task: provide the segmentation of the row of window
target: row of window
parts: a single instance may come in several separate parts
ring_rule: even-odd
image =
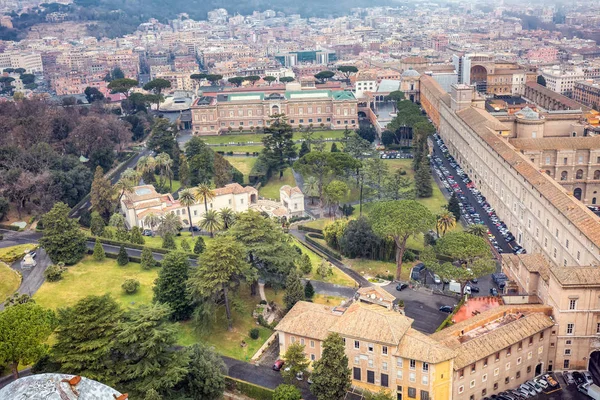
[[[505,358],[510,357],[512,352],[512,346],[510,346],[503,351],[505,354]],[[501,352],[497,352],[493,358],[495,363],[500,362]],[[485,357],[482,362],[482,368],[486,368],[488,365],[489,357]],[[471,374],[475,373],[477,369],[477,363],[473,363],[470,367]],[[458,372],[459,379],[463,379],[465,372],[464,368]],[[531,336],[528,341],[528,346],[532,346],[535,338]],[[522,351],[523,342],[520,342],[517,347],[517,351]],[[518,357],[516,361],[516,365],[520,365],[522,361],[522,357]],[[542,354],[543,350],[543,346],[538,347],[538,354]],[[527,359],[532,359],[532,352],[530,351],[527,355]],[[539,341],[543,340],[544,334],[540,333]],[[510,361],[506,365],[507,371],[510,367]]]
[[[461,394],[465,392],[465,387],[466,386],[462,385],[458,387],[458,393]],[[504,382],[505,386],[510,384],[510,376],[506,376]],[[472,380],[469,385],[469,388],[473,389],[476,385],[476,381]],[[517,371],[515,374],[515,379],[521,379],[521,371]],[[499,383],[495,382],[493,385],[493,391],[497,391],[499,387]],[[487,388],[483,388],[481,392],[481,396],[486,396],[488,391],[487,392]],[[529,366],[527,368],[527,374],[531,373],[533,367]],[[482,376],[482,382],[487,382],[487,375]],[[470,400],[474,400],[475,396],[474,394],[470,396]]]
[[[366,370],[366,382],[374,385],[378,383],[382,387],[389,387],[389,376],[383,373],[379,375],[380,380],[376,383],[375,376],[376,378],[375,371]],[[362,381],[362,369],[354,367],[353,370],[353,379],[358,381]],[[417,389],[412,387],[408,387],[408,398],[417,398]],[[425,390],[420,390],[420,400],[429,400],[429,393]],[[400,395],[397,397],[401,399],[401,394],[404,392],[402,386],[397,386],[397,391]]]

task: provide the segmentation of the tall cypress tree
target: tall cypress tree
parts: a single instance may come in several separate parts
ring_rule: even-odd
[[[81,300],[71,307],[58,310],[58,326],[56,330],[56,342],[52,349],[52,356],[61,363],[61,370],[66,373],[86,376],[91,379],[112,383],[114,382],[114,376],[111,372],[110,350],[117,332],[117,327],[122,315],[122,311],[119,305],[109,294],[102,296],[89,296]]]
[[[108,222],[114,208],[114,199],[115,191],[110,181],[104,175],[103,167],[97,166],[92,183],[90,194],[90,199],[92,210],[98,212],[105,222]]]
[[[190,316],[192,309],[187,296],[186,283],[189,276],[189,262],[186,254],[179,251],[172,251],[165,255],[162,261],[162,267],[156,280],[153,288],[154,294],[154,301],[166,304],[171,308],[171,319],[175,321],[185,320]]]
[[[127,265],[129,261],[129,258],[125,248],[124,245],[121,245],[117,258],[117,261],[118,265],[123,266]]]
[[[339,334],[330,332],[323,344],[323,350],[321,358],[314,363],[313,373],[311,377],[313,383],[310,389],[312,393],[316,396],[318,400],[340,400],[344,398],[351,384],[350,375],[350,370],[348,366],[348,359],[345,353],[343,340]]]
[[[284,302],[288,311],[299,301],[303,301],[305,297],[304,288],[300,279],[300,274],[295,267],[290,272],[286,280],[286,285],[284,297]]]
[[[415,183],[417,196],[421,198],[431,197],[433,195],[432,178],[429,162],[427,158],[423,158],[415,174]]]

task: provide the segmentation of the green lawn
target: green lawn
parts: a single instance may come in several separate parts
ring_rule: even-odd
[[[364,259],[344,259],[344,263],[354,270],[363,275],[367,275],[374,278],[377,274],[386,276],[390,274],[395,275],[396,265],[392,262],[388,262]],[[401,280],[409,280],[410,271],[412,267],[416,262],[407,262],[403,264],[401,276]]]
[[[308,255],[311,261],[313,268],[312,272],[304,277],[307,279],[321,281],[339,285],[352,287],[356,286],[356,282],[349,276],[341,270],[335,266],[332,267],[333,275],[323,278],[317,274],[317,269],[322,261],[322,257],[311,250],[298,241],[296,238],[293,239],[297,246],[301,249],[303,253]]]
[[[243,133],[241,134],[232,132],[227,134],[211,136],[206,136],[201,138],[208,144],[223,144],[251,143],[254,145],[262,146],[262,139],[265,135],[262,133]],[[323,131],[315,131],[313,135],[313,139],[319,139],[321,136],[326,139],[328,138],[337,139],[343,137],[343,130],[325,130]],[[293,140],[298,140],[303,139],[302,132],[293,132]]]
[[[414,180],[414,172],[412,169],[412,159],[384,159],[383,162],[388,167],[389,171],[393,173],[400,169],[406,171],[406,176],[412,180]]]
[[[178,343],[185,346],[200,342],[214,346],[217,352],[223,355],[245,361],[249,360],[274,331],[258,325],[252,316],[252,312],[260,300],[259,295],[251,297],[249,287],[242,285],[239,292],[240,307],[232,310],[234,325],[232,331],[228,331],[224,308],[220,307],[217,312],[216,320],[210,331],[201,333],[197,332],[190,322],[181,323],[178,338]],[[273,300],[281,306],[282,302],[283,291],[279,291],[275,297],[272,290],[265,289],[267,300]],[[255,327],[259,329],[260,335],[258,339],[251,339],[248,332]],[[241,347],[242,340],[246,342],[247,347]]]
[[[14,270],[10,268],[6,263],[0,262],[0,302],[3,302],[6,298],[10,296],[19,288],[21,281],[21,276]]]
[[[68,268],[63,275],[63,279],[57,282],[45,282],[33,297],[37,303],[44,307],[54,309],[73,305],[79,300],[90,295],[102,295],[109,292],[124,307],[150,303],[153,297],[152,286],[158,274],[158,269],[146,270],[142,269],[140,264],[131,262],[121,268],[114,259],[106,259],[101,262],[95,261],[90,255],[81,262]],[[121,283],[130,278],[136,279],[141,283],[137,293],[130,295],[126,294],[121,288]]]
[[[171,181],[172,185],[172,190],[171,188],[170,193],[174,193],[181,188],[181,184],[179,180],[173,180]],[[155,175],[155,178],[157,182],[158,182],[160,178],[159,175]],[[169,188],[169,182],[170,181],[166,180],[166,187]]]
[[[331,296],[319,294],[315,294],[315,295],[312,300],[313,303],[333,306],[337,306],[341,305],[342,302],[347,300],[349,300],[343,297]]]
[[[279,200],[280,198],[279,191],[282,186],[287,185],[292,187],[296,186],[296,182],[292,172],[291,168],[287,168],[284,172],[283,177],[280,181],[278,173],[274,174],[271,178],[267,183],[267,184],[259,188],[259,195],[270,199]]]
[[[223,152],[226,154],[227,152],[240,153],[244,154],[247,153],[260,153],[264,147],[261,145],[248,145],[246,146],[212,146],[210,147],[213,151],[218,152]]]
[[[246,185],[249,181],[249,175],[252,169],[256,162],[257,158],[255,157],[224,157],[229,163],[243,174],[244,178],[244,182]]]
[[[27,253],[38,247],[34,244],[21,244],[23,245],[18,245],[4,248],[0,248],[0,261],[4,262],[8,264],[11,264],[21,258]]]
[[[320,219],[316,219],[311,221],[305,222],[300,222],[300,224],[311,228],[317,229],[321,229],[321,230],[328,224],[333,221],[332,219],[328,218],[324,218]]]

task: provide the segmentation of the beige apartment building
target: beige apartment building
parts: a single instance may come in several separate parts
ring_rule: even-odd
[[[535,297],[552,308],[556,325],[552,332],[552,340],[550,345],[555,354],[555,369],[589,369],[589,363],[600,365],[600,270],[597,266],[589,267],[578,267],[574,266],[560,267],[552,265],[539,254],[529,254],[525,255],[507,255],[503,257],[503,269],[511,279],[519,285],[520,292]]]
[[[503,122],[483,109],[483,102],[474,96],[472,88],[465,85],[454,85],[451,94],[442,92],[439,86],[429,76],[421,76],[421,100],[452,154],[516,237],[516,241],[531,254],[521,259],[534,262],[504,262],[504,269],[519,285],[524,301],[540,302],[553,308],[556,341],[550,343],[557,351],[553,361],[553,369],[586,368],[592,354],[600,345],[597,341],[600,306],[596,284],[600,282],[600,219],[554,178],[566,170],[568,176],[574,172],[577,182],[577,171],[581,169],[593,179],[598,161],[593,143],[577,143],[582,140],[588,142],[588,137],[578,137],[581,130],[556,116],[558,127],[562,124],[565,132],[577,133],[575,138],[542,135],[534,137],[533,132],[547,132],[540,129],[541,116],[550,121],[558,114],[524,115],[513,123],[519,127]],[[546,154],[550,157],[551,168],[545,168]],[[563,158],[571,149],[565,166]],[[566,143],[575,143],[575,151]],[[593,190],[591,194],[582,192],[582,196],[594,195]],[[511,260],[511,256],[504,255],[504,259]],[[548,141],[554,141],[553,148]]]
[[[288,119],[288,123],[295,128],[312,125],[316,128],[321,127],[329,129],[353,129],[358,126],[357,101],[353,93],[345,91],[323,90],[313,89],[305,90],[289,90],[293,87],[300,88],[289,84],[285,92],[237,92],[219,93],[214,96],[204,96],[197,99],[191,107],[192,115],[192,127],[194,135],[216,135],[228,131],[250,131],[262,129],[268,125],[271,115],[278,114],[285,114]]]
[[[550,317],[553,308],[540,305],[501,305],[431,335],[420,333],[411,327],[413,320],[405,316],[395,303],[395,298],[379,287],[360,288],[357,297],[349,303],[334,307],[305,302],[298,302],[276,327],[282,358],[290,344],[297,343],[304,345],[307,358],[313,362],[321,358],[322,344],[330,332],[338,333],[344,340],[353,386],[374,392],[387,391],[399,400],[408,399],[433,400],[464,399],[474,400],[516,387],[527,380],[547,370],[554,355],[552,350],[554,322]]]

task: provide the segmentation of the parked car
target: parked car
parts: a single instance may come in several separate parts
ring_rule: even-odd
[[[29,255],[31,258],[35,258],[37,255],[37,253],[35,251],[31,251],[30,253],[29,251]]]
[[[498,296],[498,292],[496,288],[490,288],[490,295],[493,296]]]
[[[399,291],[401,291],[407,288],[408,286],[408,284],[406,283],[398,283],[396,286],[396,290]]]
[[[471,292],[474,293],[479,293],[480,291],[479,287],[470,285],[469,285],[465,287],[469,287]]]
[[[188,231],[190,231],[198,232],[202,230],[197,226],[192,226],[188,228]]]
[[[434,274],[433,279],[435,284],[441,284],[442,282],[440,277],[438,276],[440,275]]]
[[[533,381],[544,389],[548,388],[549,384],[548,383],[544,378],[538,377],[539,378],[534,378]]]
[[[581,372],[577,371],[573,371],[572,374],[573,377],[577,385],[580,385],[587,382],[584,376]]]
[[[143,235],[146,236],[152,236],[152,230],[146,229],[143,230]]]
[[[568,385],[573,384],[575,383],[575,379],[573,377],[572,373],[568,371],[565,371],[563,374],[564,379],[567,384]]]
[[[446,313],[452,313],[453,311],[453,307],[449,306],[441,306],[438,310]]]
[[[519,386],[519,388],[523,391],[524,391],[530,395],[530,396],[534,396],[537,394],[536,390],[532,389],[534,388],[525,383],[524,383]]]
[[[530,380],[525,383],[532,387],[535,391],[539,393],[542,392],[543,388],[534,381],[532,380]]]
[[[284,366],[285,362],[282,360],[276,360],[274,364],[272,368],[272,369],[276,371],[280,371],[283,366]]]
[[[590,372],[588,371],[583,371],[584,378],[586,379],[586,382],[591,384],[594,383],[593,380],[593,378]]]

